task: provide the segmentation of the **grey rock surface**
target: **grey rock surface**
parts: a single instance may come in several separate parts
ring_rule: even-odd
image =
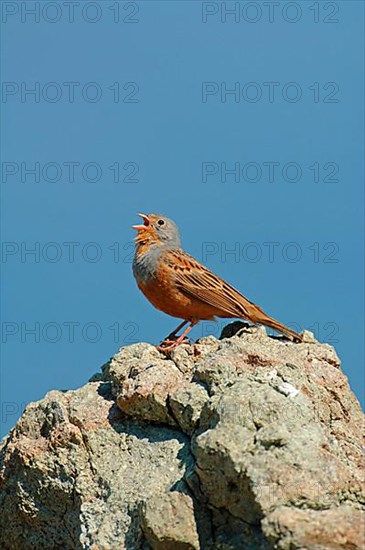
[[[150,497],[144,504],[142,508],[142,528],[147,540],[154,550],[199,550],[200,545],[194,511],[194,501],[189,495],[175,491]],[[168,518],[168,521],[161,521],[161,517]]]
[[[318,343],[309,332],[300,344],[267,336],[263,328],[249,328],[243,323],[233,323],[225,328],[222,339],[204,338],[192,345],[182,345],[166,357],[149,344],[139,343],[121,349],[87,385],[75,391],[51,391],[40,401],[29,405],[0,448],[0,548],[5,550],[54,549],[230,550],[292,550],[365,549],[364,446],[364,416],[343,372],[334,349],[330,345]]]

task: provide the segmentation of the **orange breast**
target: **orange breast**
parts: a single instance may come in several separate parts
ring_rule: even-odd
[[[217,313],[217,309],[194,298],[189,297],[179,290],[174,283],[173,278],[173,274],[163,269],[159,269],[158,274],[155,278],[151,279],[147,282],[137,281],[139,288],[151,303],[158,309],[169,315],[186,320],[212,320]]]

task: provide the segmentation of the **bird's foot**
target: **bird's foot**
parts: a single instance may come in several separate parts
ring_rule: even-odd
[[[170,339],[170,337],[168,337],[164,340],[163,340],[159,346],[155,346],[158,351],[168,352],[171,351],[177,347],[181,344],[188,344],[190,343],[190,339],[186,338],[181,339],[177,338],[173,339]]]

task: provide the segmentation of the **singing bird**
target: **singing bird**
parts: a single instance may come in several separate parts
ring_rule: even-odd
[[[133,272],[139,288],[151,303],[158,309],[171,316],[184,320],[157,348],[162,351],[170,351],[186,340],[186,336],[195,325],[202,320],[213,320],[217,317],[224,318],[237,318],[247,320],[255,324],[261,324],[271,328],[298,342],[302,340],[301,335],[265,314],[263,310],[245,297],[238,291],[187,253],[182,250],[178,227],[172,220],[162,215],[154,214],[138,214],[143,220],[143,224],[131,226],[138,232],[135,238],[135,254],[133,262]],[[188,327],[177,337],[179,331],[188,323]]]

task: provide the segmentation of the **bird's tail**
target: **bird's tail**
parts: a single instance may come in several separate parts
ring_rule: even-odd
[[[263,310],[259,306],[255,306],[254,311],[250,312],[250,319],[252,322],[261,324],[271,328],[286,336],[287,336],[295,341],[300,342],[302,341],[302,336],[293,330],[288,327],[265,314]]]

